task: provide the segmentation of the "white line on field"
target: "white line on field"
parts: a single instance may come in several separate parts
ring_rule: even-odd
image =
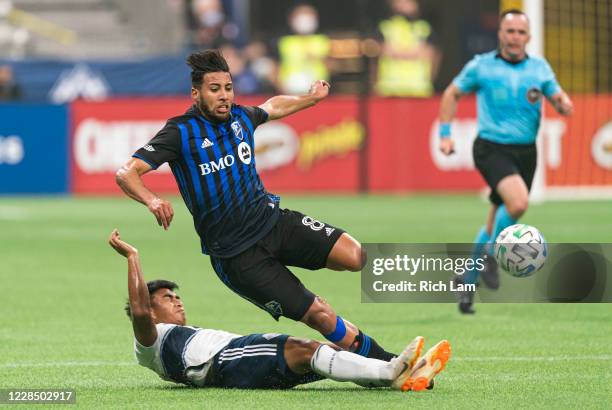
[[[80,366],[85,367],[116,366],[125,366],[136,365],[136,362],[115,362],[93,361],[68,361],[66,362],[61,362],[21,363],[12,363],[0,364],[0,368],[36,368],[59,367],[76,367]]]
[[[575,356],[535,356],[531,357],[527,356],[506,356],[508,357],[501,356],[479,357],[461,357],[451,358],[451,360],[464,361],[535,361],[570,361],[593,360],[608,361],[612,360],[612,356],[603,355],[599,356],[580,356]]]
[[[499,361],[535,361],[544,362],[548,361],[552,362],[557,361],[578,361],[589,360],[612,361],[612,356],[608,355],[602,355],[580,356],[535,356],[531,357],[527,356],[508,356],[460,357],[452,357],[451,360],[456,361],[471,361],[476,362]],[[12,363],[0,364],[0,368],[39,368],[62,367],[91,367],[114,366],[136,366],[137,362],[116,362],[94,361],[68,361],[66,362],[18,363]]]

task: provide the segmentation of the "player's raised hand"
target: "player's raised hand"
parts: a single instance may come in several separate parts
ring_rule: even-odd
[[[172,206],[170,202],[157,197],[154,197],[147,205],[149,211],[156,217],[158,224],[164,228],[164,231],[168,229],[172,221],[174,213]]]
[[[454,153],[454,141],[450,138],[441,138],[439,147],[442,153],[446,155],[450,155]]]
[[[121,240],[120,235],[117,229],[114,229],[111,234],[109,238],[109,243],[113,249],[126,258],[132,255],[138,255],[138,250],[134,247],[127,243]]]
[[[318,101],[323,99],[327,97],[329,93],[330,88],[330,84],[326,81],[322,80],[318,80],[313,83],[310,88],[309,94],[315,97]]]

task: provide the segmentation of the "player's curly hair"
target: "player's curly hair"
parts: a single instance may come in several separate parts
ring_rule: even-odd
[[[199,89],[203,82],[203,78],[206,73],[215,72],[230,72],[228,64],[220,51],[216,49],[206,50],[190,54],[186,60],[187,64],[191,69],[191,78],[192,86]]]
[[[159,280],[154,280],[147,282],[148,292],[150,296],[158,290],[161,289],[169,289],[172,291],[179,288],[177,284],[171,281],[161,279]],[[129,300],[127,300],[124,310],[129,318],[132,319],[131,311],[130,306]]]

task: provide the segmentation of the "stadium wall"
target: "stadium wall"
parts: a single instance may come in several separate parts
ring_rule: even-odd
[[[69,173],[68,160],[69,156],[68,135],[68,110],[66,106],[39,105],[22,105],[0,104],[0,193],[23,194],[27,193],[54,194],[64,194],[69,192]]]
[[[471,146],[477,132],[474,99],[461,104],[453,127],[456,143],[456,154],[446,158],[437,149],[437,125],[438,99],[413,99],[373,98],[369,100],[369,131],[364,130],[358,119],[358,103],[354,97],[331,97],[323,103],[288,118],[263,125],[257,130],[256,149],[257,166],[268,190],[280,192],[330,192],[353,193],[359,190],[360,146],[368,134],[369,192],[478,191],[486,186],[472,165]],[[115,195],[120,193],[114,182],[114,173],[136,149],[145,144],[163,125],[166,119],[181,113],[191,104],[188,98],[124,98],[97,102],[77,101],[68,106],[0,105],[0,193],[72,193],[80,195]],[[612,95],[583,95],[575,97],[575,114],[570,120],[551,114],[543,121],[540,138],[545,169],[546,192],[585,192],[589,195],[612,191]],[[166,164],[157,172],[146,175],[145,179],[152,189],[161,193],[178,193],[169,168]],[[258,105],[264,97],[238,98],[241,104]]]

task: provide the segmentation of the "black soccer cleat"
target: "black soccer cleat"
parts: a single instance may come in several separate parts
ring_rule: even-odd
[[[473,291],[463,290],[465,291],[457,291],[456,293],[458,297],[458,306],[460,313],[465,314],[474,314],[475,310],[473,309],[474,299],[475,292]],[[457,275],[453,278],[456,288],[460,283],[461,285],[465,284],[462,276]]]
[[[465,297],[461,297],[458,306],[460,313],[465,314],[472,314],[476,313],[473,307],[473,292],[472,292],[467,291],[463,293],[470,294],[472,295],[466,295]]]
[[[486,287],[492,290],[497,290],[500,285],[499,272],[498,265],[494,257],[486,255],[484,258],[484,268],[480,274],[482,281]]]

